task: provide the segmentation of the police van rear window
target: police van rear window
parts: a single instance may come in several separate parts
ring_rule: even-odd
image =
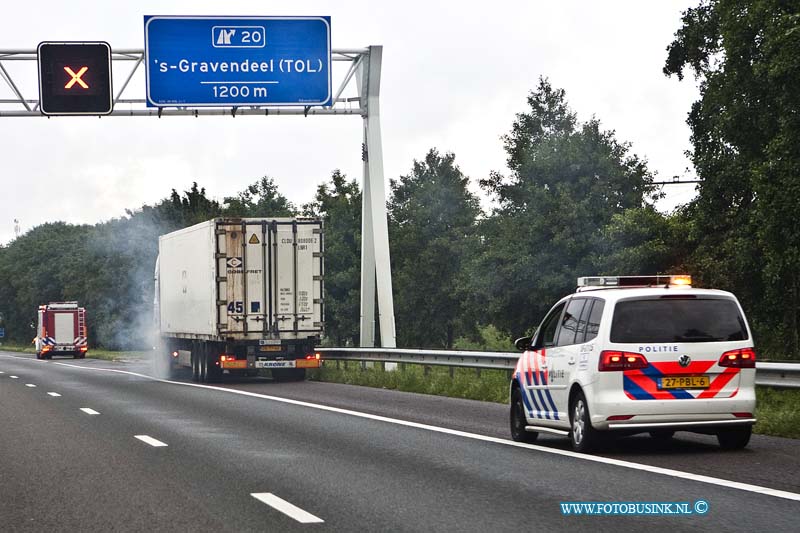
[[[617,302],[614,311],[610,335],[611,342],[625,343],[712,342],[747,340],[748,335],[744,320],[736,303],[731,299],[676,298],[666,298],[623,300]]]

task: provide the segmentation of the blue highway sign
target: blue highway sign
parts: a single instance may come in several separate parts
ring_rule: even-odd
[[[331,105],[331,54],[330,17],[202,17],[144,16],[147,104],[153,107],[196,106],[241,106],[282,105],[306,106]]]

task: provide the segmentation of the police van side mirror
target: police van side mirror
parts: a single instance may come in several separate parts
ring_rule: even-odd
[[[514,344],[517,349],[521,351],[529,350],[531,343],[532,337],[528,336],[529,337],[522,337],[517,339]]]

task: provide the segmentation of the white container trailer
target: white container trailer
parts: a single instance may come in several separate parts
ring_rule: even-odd
[[[322,333],[323,321],[323,236],[321,220],[296,218],[218,218],[161,236],[155,274],[155,315],[161,338],[160,350],[171,365],[191,366],[193,379],[200,381],[217,381],[226,373],[256,374],[259,369],[270,369],[276,379],[304,379],[306,368],[318,368],[321,360],[314,350]]]

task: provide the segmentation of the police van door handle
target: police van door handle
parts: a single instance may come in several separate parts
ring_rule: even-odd
[[[577,362],[576,361],[573,355],[572,357],[569,358],[568,363],[569,365],[573,365]]]

